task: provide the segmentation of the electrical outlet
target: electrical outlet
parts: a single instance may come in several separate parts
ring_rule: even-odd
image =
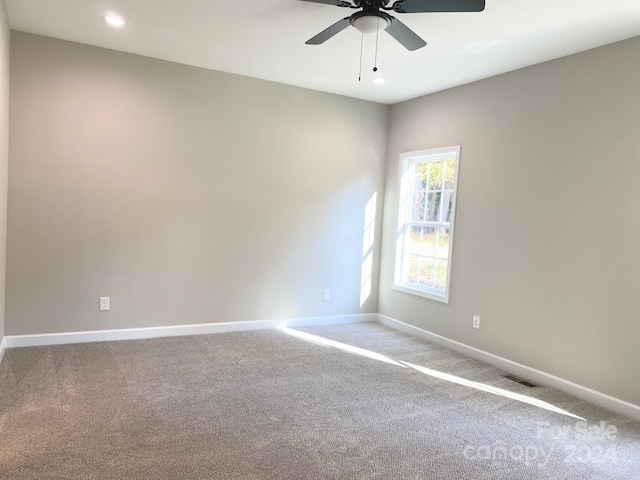
[[[480,329],[480,316],[474,316],[473,319],[473,328],[478,329]]]
[[[325,289],[323,293],[323,300],[325,301],[329,301],[331,298],[331,294],[330,290],[326,289]]]
[[[110,307],[110,298],[108,297],[100,297],[99,306],[100,311],[109,311]]]

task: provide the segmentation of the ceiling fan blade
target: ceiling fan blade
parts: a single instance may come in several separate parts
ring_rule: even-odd
[[[485,8],[485,0],[399,0],[393,4],[393,11],[400,13],[428,13],[451,12],[482,12]]]
[[[347,17],[337,22],[320,33],[306,42],[305,43],[309,45],[318,45],[323,43],[343,30],[349,26],[350,26],[350,17]]]
[[[350,2],[341,0],[298,0],[300,1],[304,1],[308,2],[325,4],[338,6],[341,7],[347,7],[349,8],[353,6]]]
[[[411,51],[417,50],[427,45],[427,43],[404,24],[394,17],[391,17],[391,24],[385,29],[389,34],[406,48]]]

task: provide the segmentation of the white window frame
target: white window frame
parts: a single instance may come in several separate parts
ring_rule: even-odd
[[[402,153],[400,159],[396,208],[396,231],[392,285],[393,290],[416,295],[448,304],[451,286],[451,279],[453,255],[454,233],[460,164],[460,156],[461,146],[454,146]],[[410,211],[401,212],[401,202],[406,194],[406,189],[411,187],[403,183],[403,177],[413,161],[434,161],[455,155],[455,167],[451,211],[451,221],[447,223],[431,222],[422,222],[423,226],[444,227],[449,228],[450,231],[447,276],[444,294],[440,291],[426,286],[421,286],[414,284],[402,283],[401,279],[404,251],[406,247],[406,234],[410,226],[418,222],[409,222]],[[405,210],[411,207],[407,205]]]

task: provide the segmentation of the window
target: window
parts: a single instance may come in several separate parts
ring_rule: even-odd
[[[457,177],[460,152],[460,146],[400,154],[398,217],[393,288],[401,291],[418,295],[448,303],[451,268]]]

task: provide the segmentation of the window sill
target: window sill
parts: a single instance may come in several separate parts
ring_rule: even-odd
[[[448,304],[448,295],[444,295],[437,293],[432,293],[428,291],[418,289],[407,286],[394,284],[391,288],[394,290],[405,293],[414,295]]]

